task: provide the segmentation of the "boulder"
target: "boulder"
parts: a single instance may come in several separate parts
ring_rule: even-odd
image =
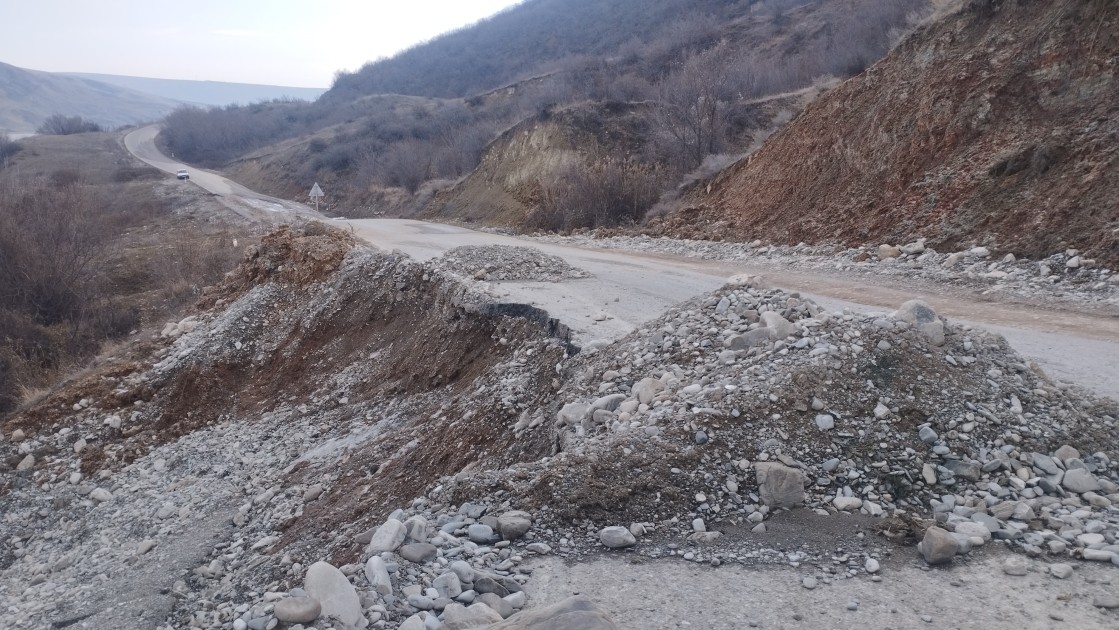
[[[499,541],[501,537],[496,534],[490,526],[479,523],[475,523],[470,525],[467,529],[468,538],[473,542],[477,544],[488,545]]]
[[[406,537],[407,531],[403,523],[395,519],[389,519],[377,529],[366,549],[367,553],[375,554],[394,551],[402,544]]]
[[[480,603],[488,606],[500,615],[502,619],[506,619],[512,615],[514,611],[511,603],[493,593],[485,593],[480,595],[478,599]]]
[[[503,514],[498,520],[499,530],[503,538],[510,541],[518,539],[524,536],[531,527],[532,521],[531,515],[526,512],[515,510]]]
[[[277,620],[291,624],[305,624],[313,622],[320,616],[322,609],[320,602],[309,596],[297,596],[279,600],[275,603],[273,612]]]
[[[907,255],[918,255],[923,253],[926,251],[926,247],[924,239],[920,239],[916,241],[900,247],[901,252]]]
[[[935,347],[945,344],[944,325],[935,312],[928,304],[920,300],[911,300],[902,304],[892,316],[896,319],[906,321],[927,338]]]
[[[804,485],[804,476],[800,470],[778,463],[767,463],[755,463],[755,470],[762,502],[771,507],[787,508],[802,504],[805,498]]]
[[[617,626],[587,598],[576,596],[564,600],[550,606],[535,608],[517,613],[505,621],[488,626],[485,630],[617,630]]]
[[[1067,490],[1074,493],[1094,492],[1100,489],[1100,485],[1098,479],[1087,470],[1082,468],[1073,468],[1065,472],[1060,485]]]
[[[335,618],[345,624],[355,626],[366,622],[356,590],[341,571],[327,562],[319,561],[308,567],[304,583],[304,589],[309,597],[313,598],[321,604],[321,615]]]
[[[438,577],[433,581],[432,585],[437,591],[440,597],[451,599],[459,596],[462,592],[461,582],[458,575],[453,571],[447,571]]]
[[[417,563],[425,563],[435,558],[438,552],[437,548],[433,545],[429,543],[413,543],[401,546],[398,552],[401,557],[410,562]]]
[[[635,545],[637,541],[633,534],[627,528],[619,526],[611,526],[601,530],[599,535],[600,541],[605,546],[613,549],[630,547]]]
[[[468,607],[458,603],[451,603],[443,611],[444,618],[439,630],[468,630],[489,627],[493,624],[502,622],[502,618],[496,611],[482,603],[475,603]]]
[[[934,526],[927,529],[924,536],[917,549],[928,564],[935,565],[951,562],[957,553],[958,546],[956,540],[951,533],[939,527]]]

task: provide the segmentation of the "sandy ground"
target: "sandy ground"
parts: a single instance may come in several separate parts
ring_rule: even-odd
[[[724,565],[716,568],[678,559],[648,560],[633,554],[612,553],[591,561],[570,564],[557,557],[544,557],[530,564],[534,571],[528,588],[533,604],[550,604],[576,593],[589,597],[612,617],[620,628],[654,630],[685,628],[728,630],[752,627],[776,629],[995,628],[1119,628],[1119,611],[1095,608],[1092,597],[1117,592],[1119,579],[1114,567],[1084,563],[1077,565],[1073,576],[1063,581],[1048,575],[1044,561],[1032,560],[1030,574],[1020,577],[1005,575],[1001,567],[1007,551],[978,551],[970,560],[942,569],[929,569],[914,555],[883,563],[880,583],[863,577],[835,580],[809,591],[800,585],[803,577],[822,573],[811,567]],[[847,610],[850,602],[859,603],[856,611]]]

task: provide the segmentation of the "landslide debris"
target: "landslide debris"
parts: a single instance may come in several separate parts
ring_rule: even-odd
[[[611,230],[600,230],[566,236],[539,234],[532,238],[541,242],[594,248],[659,253],[698,259],[761,264],[777,268],[809,270],[826,273],[834,271],[902,278],[909,282],[916,280],[926,282],[931,286],[956,286],[984,295],[994,294],[1010,300],[1119,312],[1119,271],[1097,265],[1073,249],[1055,253],[1041,260],[1032,260],[1009,253],[998,258],[986,247],[976,247],[949,253],[938,252],[922,238],[898,246],[890,245],[864,246],[847,248],[831,245],[778,245],[757,240],[745,243],[621,234]]]
[[[995,335],[946,322],[920,302],[906,303],[891,317],[825,311],[811,301],[740,277],[718,291],[683,303],[608,346],[575,354],[547,320],[496,310],[471,282],[396,254],[381,254],[338,237],[284,230],[263,241],[193,317],[166,328],[154,351],[101,390],[60,391],[41,413],[18,417],[3,427],[0,537],[11,543],[0,557],[0,606],[17,627],[63,626],[78,618],[93,627],[228,628],[308,627],[477,628],[573,615],[588,629],[616,626],[584,599],[551,609],[534,605],[530,561],[550,553],[571,560],[608,552],[717,564],[782,563],[804,568],[806,589],[840,579],[880,579],[881,563],[898,554],[916,559],[915,542],[929,562],[952,561],[985,544],[1002,544],[1056,565],[1080,560],[1119,563],[1118,411],[1114,402],[1054,385]]]
[[[529,247],[495,245],[455,247],[432,262],[437,269],[469,279],[495,281],[530,281],[553,282],[591,277],[588,272],[574,267],[558,256],[547,255],[538,249]]]
[[[1119,117],[1113,103],[1119,101],[1115,67],[1119,54],[1119,16],[1113,2],[1019,2],[1011,0],[972,0],[956,12],[919,28],[885,59],[810,104],[795,120],[769,139],[761,150],[731,167],[688,198],[686,209],[650,227],[655,234],[748,241],[758,238],[781,243],[837,241],[847,245],[904,243],[923,235],[940,251],[964,250],[978,244],[1039,259],[1075,246],[1105,266],[1119,267],[1119,142]]]

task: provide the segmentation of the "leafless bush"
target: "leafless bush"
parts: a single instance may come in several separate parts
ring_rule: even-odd
[[[21,146],[15,141],[13,141],[7,132],[0,131],[0,170],[6,167],[9,159],[21,150]]]
[[[378,181],[383,185],[403,188],[410,193],[415,193],[423,182],[428,179],[431,172],[432,159],[430,143],[414,140],[392,144],[377,161],[378,167]]]
[[[683,170],[694,168],[702,163],[705,156],[720,151],[724,138],[722,131],[724,113],[730,94],[728,83],[723,72],[720,53],[711,53],[701,56],[694,56],[682,61],[677,69],[657,86],[657,119],[662,132],[671,146],[669,156]]]
[[[61,114],[52,114],[37,128],[37,133],[44,135],[67,135],[92,132],[98,132],[102,131],[102,127],[94,122],[85,120],[79,116],[68,117]]]
[[[657,199],[664,184],[663,175],[658,169],[642,163],[618,158],[603,157],[586,164],[572,166],[559,172],[551,181],[541,183],[541,201],[525,220],[526,226],[531,229],[569,230],[587,227],[614,226],[638,221]]]

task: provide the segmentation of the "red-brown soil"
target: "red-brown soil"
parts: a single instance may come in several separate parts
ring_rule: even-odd
[[[977,243],[1031,257],[1045,257],[1068,247],[1078,248],[1102,264],[1119,267],[1119,2],[1112,0],[1060,2],[976,0],[956,12],[920,28],[878,64],[816,100],[750,158],[738,162],[713,180],[709,188],[697,187],[683,211],[650,225],[651,232],[685,237],[744,240],[761,239],[784,243],[835,241],[850,245],[902,242],[923,236],[943,252]]]

